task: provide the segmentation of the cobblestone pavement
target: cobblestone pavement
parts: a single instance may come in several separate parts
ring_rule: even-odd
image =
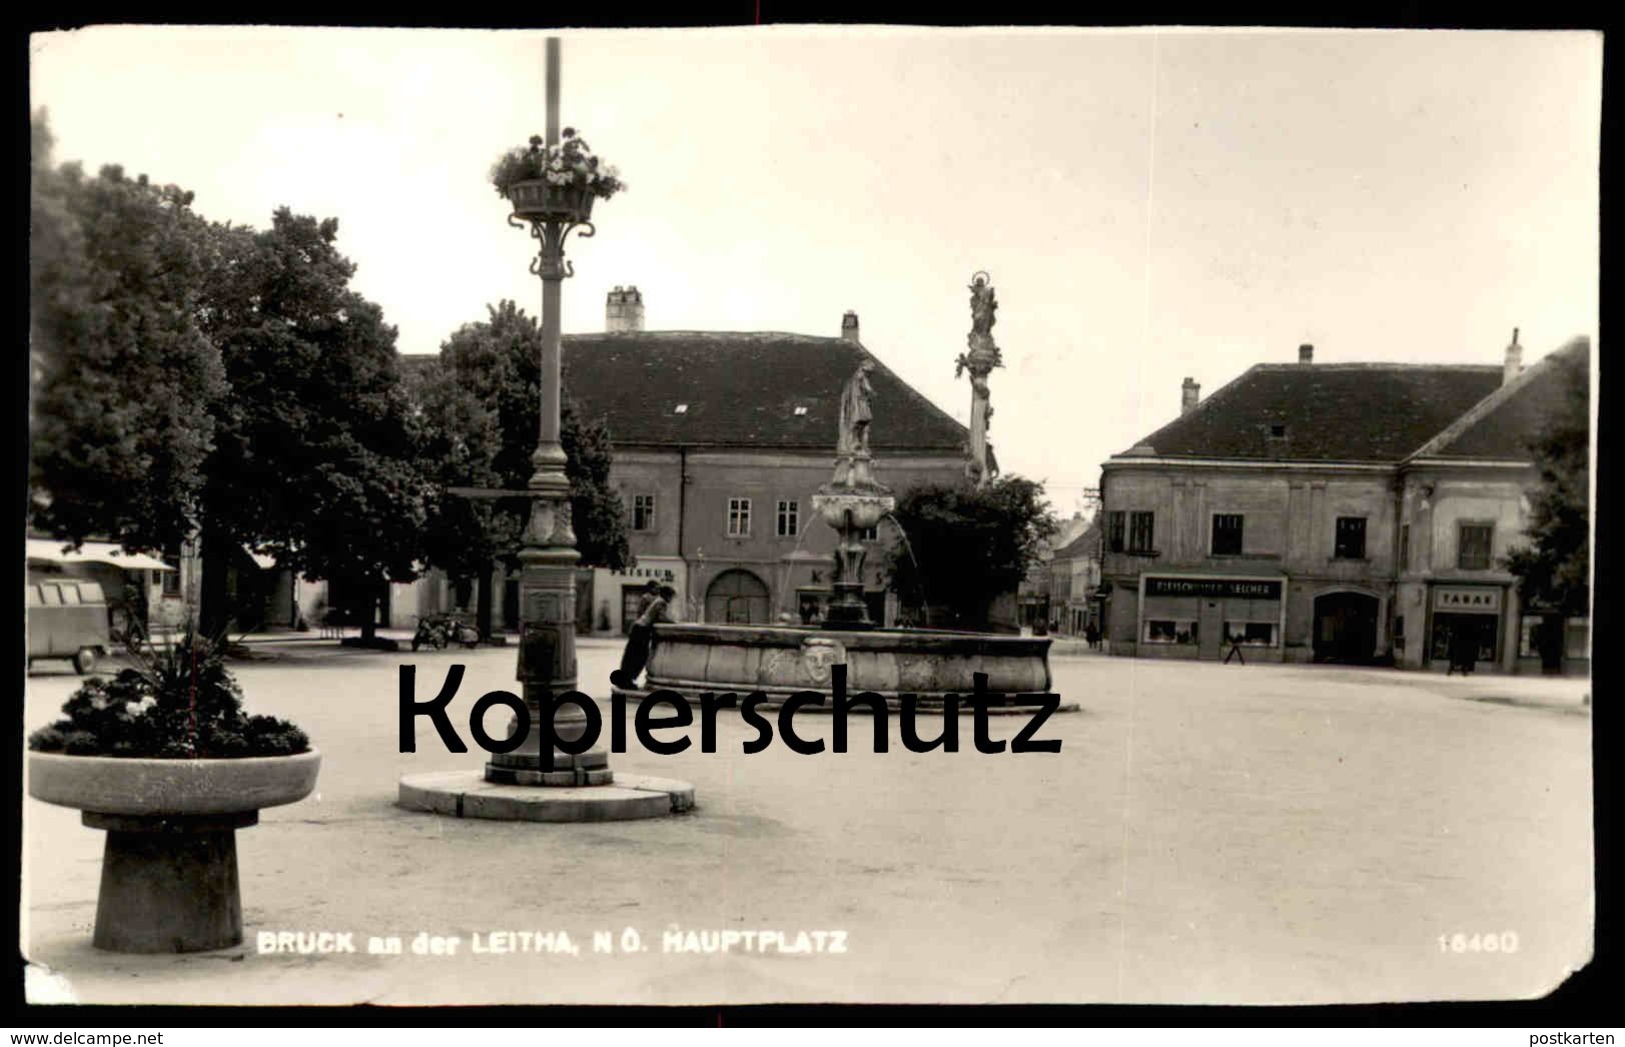
[[[1054,718],[1039,734],[1064,741],[1060,754],[977,754],[964,721],[961,753],[904,751],[893,720],[890,753],[871,752],[868,723],[854,724],[851,753],[800,756],[779,743],[747,758],[739,748],[755,731],[724,716],[717,753],[655,757],[632,740],[616,769],[693,781],[700,807],[685,817],[595,825],[505,824],[414,814],[393,806],[401,774],[481,766],[484,753],[448,754],[424,722],[417,754],[397,753],[397,666],[417,664],[419,690],[431,697],[453,661],[470,666],[451,713],[465,739],[468,709],[485,690],[512,687],[514,649],[384,654],[313,644],[266,645],[237,670],[251,707],[304,725],[325,754],[318,794],[238,833],[247,942],[242,948],[182,957],[117,957],[89,946],[103,834],[80,826],[77,812],[25,800],[25,939],[36,997],[102,1002],[471,1004],[529,1002],[743,1003],[776,1001],[1313,1003],[1542,996],[1590,957],[1592,875],[1589,683],[1483,675],[1464,679],[1383,670],[1215,665],[1064,656],[1053,659],[1057,689],[1083,710]],[[259,954],[262,932],[353,932],[357,954]],[[49,722],[77,679],[44,665],[28,682],[25,725]],[[581,677],[605,690],[619,645],[590,639],[580,646]],[[499,932],[567,932],[579,952],[471,952],[526,941]],[[760,951],[762,935],[745,931],[809,932],[809,952]],[[417,932],[460,938],[455,956],[413,955]],[[401,936],[404,955],[367,955],[367,936]],[[1022,724],[995,717],[991,735],[1009,740]],[[829,717],[812,717],[800,733],[828,738]],[[615,952],[594,952],[594,931],[611,932]],[[632,927],[647,951],[623,952]]]

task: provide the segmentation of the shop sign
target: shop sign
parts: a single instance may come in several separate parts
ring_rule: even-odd
[[[1499,613],[1501,608],[1501,590],[1497,588],[1444,588],[1435,588],[1434,608],[1441,611],[1459,612]]]
[[[675,582],[675,573],[671,568],[651,567],[635,567],[627,569],[612,571],[613,576],[626,577],[649,578],[669,583]]]
[[[1227,598],[1277,600],[1281,598],[1282,583],[1277,580],[1207,578],[1176,578],[1151,576],[1145,580],[1146,596]]]

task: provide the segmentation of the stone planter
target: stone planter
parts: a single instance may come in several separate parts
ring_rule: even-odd
[[[543,180],[527,180],[508,185],[507,195],[516,217],[532,221],[557,221],[567,223],[581,223],[590,219],[594,196],[589,188],[577,186],[558,187]]]
[[[182,953],[232,947],[244,940],[234,830],[255,825],[261,808],[296,802],[312,793],[321,761],[319,750],[291,756],[232,759],[144,759],[28,753],[28,791],[35,799],[81,810],[83,825],[107,831],[93,945],[106,950],[135,953]]]

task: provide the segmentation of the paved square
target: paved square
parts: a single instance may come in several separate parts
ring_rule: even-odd
[[[959,754],[906,752],[891,722],[891,752],[872,753],[867,720],[852,724],[852,753],[798,756],[780,743],[747,758],[739,748],[755,731],[725,714],[715,755],[690,751],[660,758],[638,748],[611,759],[616,770],[693,781],[699,808],[686,816],[618,824],[554,825],[474,821],[406,812],[393,805],[401,774],[480,767],[485,753],[448,754],[423,720],[416,754],[397,753],[397,665],[412,662],[427,699],[455,660],[470,666],[450,714],[466,738],[467,711],[485,690],[513,687],[513,649],[369,655],[312,643],[261,647],[278,658],[239,667],[250,710],[292,717],[325,753],[317,794],[238,833],[247,942],[240,949],[172,958],[100,954],[89,945],[103,840],[72,811],[25,800],[25,949],[55,975],[38,985],[89,1002],[477,1004],[530,1002],[745,1003],[774,1001],[1319,1003],[1541,996],[1589,958],[1592,911],[1591,723],[1582,681],[1303,667],[1249,667],[1054,656],[1057,689],[1083,711],[1054,718],[1040,735],[1064,740],[1060,754],[979,755],[963,720]],[[663,941],[702,949],[728,931],[844,931],[844,951],[773,952],[664,952]],[[358,953],[259,954],[262,932],[353,932]],[[50,722],[77,679],[44,666],[28,683],[27,729]],[[581,679],[606,683],[619,646],[589,639],[580,645]],[[537,937],[499,932],[567,932],[579,954],[536,951]],[[417,933],[460,938],[453,954],[413,955]],[[367,955],[367,937],[401,936],[404,955]],[[827,717],[801,717],[804,735],[828,738]],[[647,952],[621,953],[624,929],[634,928]],[[616,952],[594,953],[593,932],[612,931]],[[1009,740],[1022,725],[995,717],[992,736]]]

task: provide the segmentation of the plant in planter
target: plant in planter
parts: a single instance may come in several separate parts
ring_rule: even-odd
[[[600,198],[608,199],[625,188],[615,167],[604,163],[572,128],[564,128],[559,145],[549,147],[540,136],[532,136],[527,146],[518,147],[502,155],[492,167],[490,177],[499,195],[510,201],[517,216],[528,219],[582,222],[590,217],[593,200]]]
[[[29,738],[28,789],[36,799],[81,810],[84,825],[107,831],[94,937],[96,947],[121,952],[157,953],[198,951],[239,945],[243,937],[234,830],[257,824],[259,809],[298,801],[312,792],[321,758],[301,729],[273,717],[245,715],[239,686],[226,667],[221,644],[188,633],[160,649],[134,641],[128,648],[134,665],[109,678],[89,679],[63,706],[65,717]]]

